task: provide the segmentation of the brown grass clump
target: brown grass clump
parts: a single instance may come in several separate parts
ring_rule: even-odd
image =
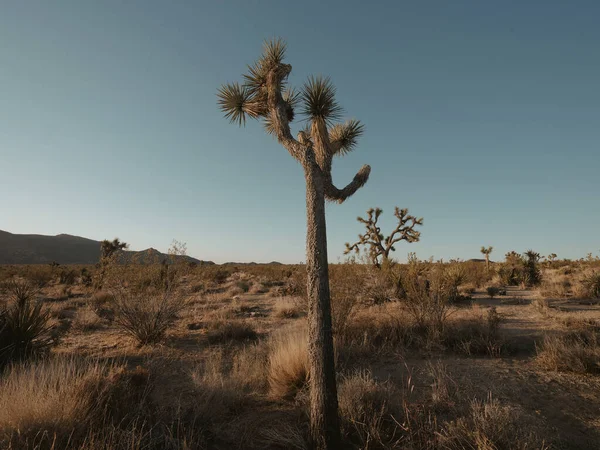
[[[600,373],[600,340],[596,331],[588,330],[571,331],[560,335],[547,335],[537,351],[537,362],[544,368],[549,370],[582,373]]]
[[[276,398],[282,398],[287,399],[292,398],[307,385],[309,376],[308,353],[308,337],[306,328],[303,327],[295,330],[284,330],[276,334],[270,339],[269,346],[268,369],[268,379],[270,395]]]
[[[541,449],[547,448],[545,444],[532,433],[525,431],[528,427],[523,427],[520,420],[520,411],[515,408],[504,405],[490,396],[484,401],[472,400],[469,414],[465,417],[446,423],[439,435],[439,444],[442,448],[452,450],[487,450],[510,449],[520,450]]]
[[[246,341],[258,339],[258,335],[252,324],[246,321],[232,319],[230,320],[217,320],[209,322],[207,338],[211,344],[221,344],[236,341]]]
[[[304,313],[305,307],[305,303],[302,298],[294,297],[282,297],[277,299],[274,305],[273,310],[273,315],[278,318],[282,318],[291,319],[299,317]]]
[[[444,341],[445,345],[460,353],[468,355],[487,355],[493,357],[499,357],[506,348],[506,344],[502,338],[499,331],[499,327],[502,320],[495,307],[490,307],[485,314],[479,313],[475,310],[468,316],[454,320],[448,326],[445,331]]]
[[[89,435],[95,432],[98,425],[108,426],[108,420],[115,423],[123,424],[128,414],[134,413],[142,400],[142,392],[146,390],[147,376],[142,370],[131,371],[93,361],[84,362],[71,359],[54,359],[36,364],[21,366],[13,366],[0,382],[0,442],[4,448],[79,448]]]
[[[120,329],[135,338],[140,345],[154,344],[163,340],[167,331],[177,319],[177,315],[185,306],[185,300],[181,297],[167,291],[162,293],[132,294],[120,293],[115,303],[115,322]]]
[[[94,310],[90,307],[85,307],[76,311],[75,318],[73,324],[73,328],[80,330],[84,332],[90,332],[101,329],[103,325],[102,320]]]
[[[380,382],[375,380],[370,372],[365,370],[355,372],[342,378],[338,391],[340,415],[342,420],[342,425],[346,440],[351,442],[359,448],[395,448],[400,434],[396,431],[397,425],[394,416],[399,418],[402,410],[400,393],[388,382]]]

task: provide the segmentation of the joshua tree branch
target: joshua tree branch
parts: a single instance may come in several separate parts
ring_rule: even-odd
[[[366,183],[369,177],[371,169],[369,165],[364,165],[357,173],[352,181],[347,186],[340,190],[332,182],[330,176],[325,178],[325,195],[328,200],[332,200],[341,203],[353,194]]]
[[[268,98],[267,102],[268,108],[268,114],[271,121],[271,125],[278,140],[296,160],[303,162],[303,155],[305,147],[292,137],[286,110],[286,103],[283,98],[281,91],[282,80],[290,74],[292,65],[282,64],[269,71],[267,78],[267,88]]]

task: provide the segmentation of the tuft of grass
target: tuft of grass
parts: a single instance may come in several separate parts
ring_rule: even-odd
[[[291,330],[284,330],[272,336],[269,343],[268,374],[269,391],[271,396],[277,398],[290,399],[295,397],[298,393],[304,389],[307,384],[309,377],[308,348],[308,337],[306,328]]]
[[[173,324],[177,318],[178,313],[185,307],[185,300],[169,291],[157,294],[150,293],[146,294],[127,294],[122,292],[118,294],[115,303],[115,323],[121,330],[135,338],[140,345],[154,344],[163,340],[167,331]]]
[[[520,411],[515,408],[502,404],[490,395],[485,401],[473,400],[470,405],[469,413],[464,417],[446,423],[439,435],[439,444],[441,448],[452,450],[463,450],[467,449],[480,450],[512,449],[519,450],[542,449],[547,448],[543,441],[520,425],[519,419]]]
[[[258,338],[258,334],[252,325],[246,321],[233,319],[231,320],[217,320],[210,323],[207,337],[210,344],[220,344],[235,341],[250,341]]]
[[[581,373],[600,373],[600,340],[598,334],[593,330],[581,330],[568,332],[561,335],[546,335],[542,344],[538,347],[536,360],[542,367],[548,370]]]
[[[303,300],[299,298],[289,297],[282,297],[277,299],[274,305],[273,310],[273,315],[278,318],[285,318],[289,319],[296,318],[302,315],[303,309],[301,303]]]
[[[345,439],[360,448],[394,448],[394,444],[397,439],[396,432],[397,425],[392,416],[398,416],[401,409],[400,393],[388,382],[380,382],[374,379],[369,371],[362,370],[343,377],[340,383],[338,392],[340,416]]]

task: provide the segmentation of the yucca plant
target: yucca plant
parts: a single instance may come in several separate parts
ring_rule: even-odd
[[[586,290],[587,294],[590,298],[600,298],[600,272],[595,271],[588,274],[583,277],[582,282]]]
[[[343,155],[355,149],[359,137],[363,132],[363,125],[355,119],[342,123],[334,123],[341,118],[342,109],[336,100],[336,90],[330,79],[325,77],[310,77],[299,91],[287,86],[292,67],[284,62],[286,46],[282,40],[271,40],[265,44],[263,54],[253,65],[249,66],[243,84],[231,83],[222,86],[218,92],[218,103],[226,118],[239,125],[244,125],[248,117],[262,121],[266,131],[275,137],[278,141],[301,165],[304,171],[306,183],[307,232],[307,286],[309,301],[309,330],[311,426],[311,437],[317,449],[340,449],[340,435],[332,329],[325,215],[325,200],[343,202],[367,182],[371,168],[367,165],[363,166],[346,187],[339,189],[333,184],[331,171],[333,157]],[[306,120],[306,126],[293,138],[290,126],[298,109]]]
[[[37,289],[27,282],[12,280],[6,286],[10,296],[9,304],[0,313],[0,364],[15,361],[22,360],[44,351],[52,344],[52,337],[50,336],[51,326],[49,325],[50,315],[49,311],[43,307],[42,301],[36,300]]]

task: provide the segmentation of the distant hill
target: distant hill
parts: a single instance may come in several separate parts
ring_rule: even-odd
[[[0,230],[0,264],[44,264],[55,262],[62,264],[94,264],[98,262],[100,257],[100,242],[82,237],[65,234],[60,234],[55,236],[15,234]],[[155,262],[161,262],[168,256],[155,249],[151,248],[143,251],[124,251],[119,259],[123,262],[135,262],[144,264]],[[203,261],[187,256],[179,256],[187,261],[199,264],[215,264],[211,261]]]

